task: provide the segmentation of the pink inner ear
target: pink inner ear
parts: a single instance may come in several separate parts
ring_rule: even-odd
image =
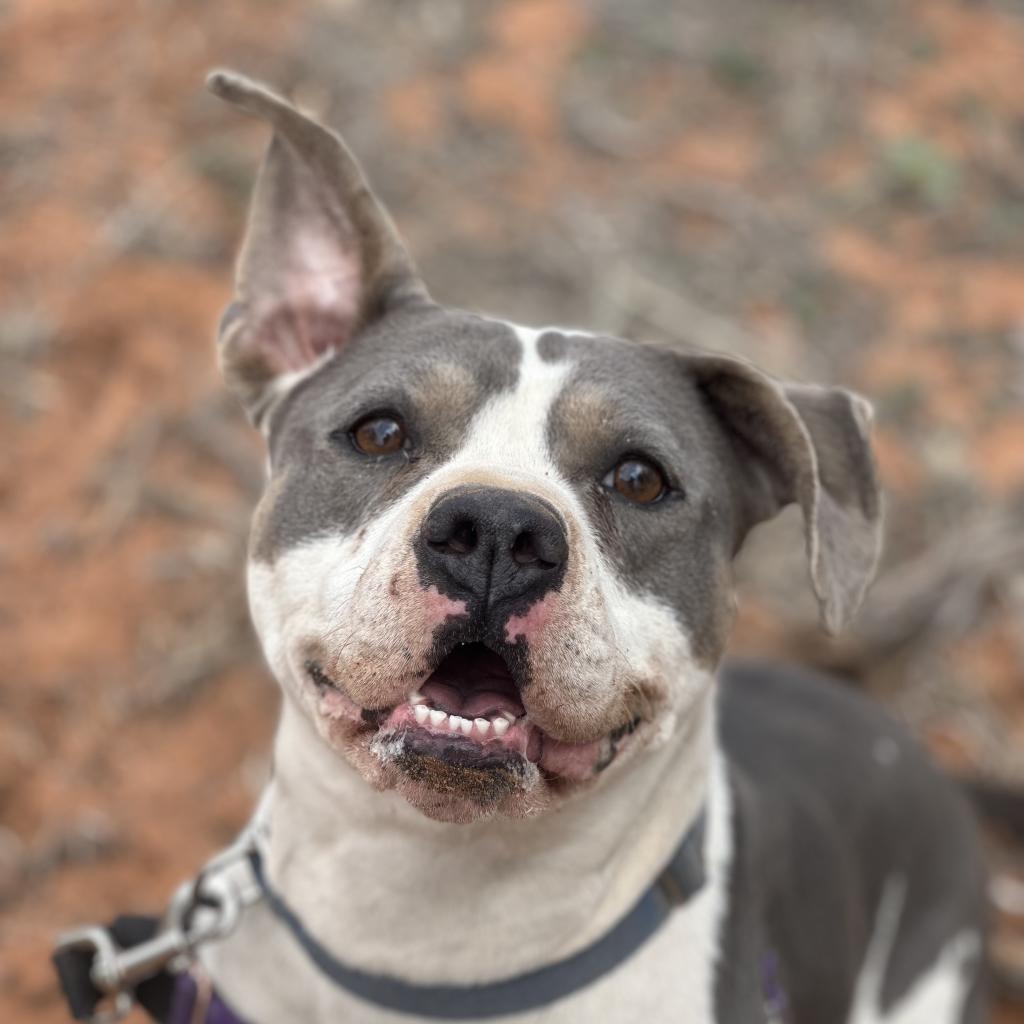
[[[290,251],[273,254],[282,264],[275,275],[265,273],[259,276],[274,281],[273,286],[252,296],[253,320],[256,325],[254,340],[268,370],[274,374],[302,371],[314,363],[327,351],[340,348],[351,336],[359,311],[363,281],[358,254],[346,251],[335,239],[329,241],[317,234],[307,232],[289,242]]]
[[[316,363],[327,351],[340,349],[352,334],[354,316],[341,310],[302,306],[283,305],[261,318],[253,340],[267,371],[273,376],[305,370]]]
[[[306,231],[292,241],[292,252],[286,272],[285,291],[302,294],[316,305],[326,306],[342,305],[354,309],[358,302],[358,294],[362,283],[358,257],[354,252],[347,252],[337,239],[326,239],[319,234]]]

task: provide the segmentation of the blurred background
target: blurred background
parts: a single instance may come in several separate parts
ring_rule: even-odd
[[[266,131],[203,93],[204,72],[222,64],[265,78],[341,128],[395,215],[437,298],[535,323],[562,323],[655,340],[681,339],[747,356],[779,375],[857,387],[876,402],[876,445],[890,505],[883,572],[856,627],[836,643],[817,635],[796,518],[786,514],[757,535],[740,561],[741,613],[735,650],[778,654],[838,670],[905,718],[947,768],[965,778],[986,809],[1001,912],[998,948],[1003,986],[1022,981],[1024,742],[1024,7],[1009,0],[632,0],[218,0],[0,1],[0,1020],[64,1021],[46,959],[55,931],[72,923],[162,907],[173,886],[240,827],[266,774],[277,701],[249,629],[242,580],[248,515],[260,485],[262,451],[217,379],[212,344]],[[1024,1009],[1004,1000],[1000,1022],[1024,1021]]]

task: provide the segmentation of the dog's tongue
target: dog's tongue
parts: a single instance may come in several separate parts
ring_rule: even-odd
[[[433,706],[452,714],[456,714],[471,718],[488,716],[492,712],[507,711],[517,717],[524,715],[524,708],[518,698],[502,691],[488,689],[484,681],[480,687],[467,690],[456,684],[433,678],[419,689]]]
[[[476,643],[455,649],[438,667],[428,680],[420,688],[420,692],[436,707],[449,713],[471,718],[484,716],[501,711],[507,711],[518,718],[525,713],[516,685],[504,661],[496,654]]]

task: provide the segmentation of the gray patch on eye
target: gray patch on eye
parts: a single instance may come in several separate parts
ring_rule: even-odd
[[[721,656],[731,619],[730,566],[738,535],[734,481],[740,470],[735,454],[684,363],[676,354],[644,345],[599,337],[545,335],[541,343],[543,353],[560,352],[574,360],[573,372],[551,411],[548,424],[548,441],[553,459],[579,494],[603,550],[629,588],[652,594],[676,610],[688,628],[695,658],[710,666]],[[601,481],[623,455],[646,454],[662,465],[679,491],[649,506],[636,505],[602,486]]]
[[[474,415],[489,398],[516,385],[522,349],[512,329],[503,323],[429,304],[393,312],[356,335],[337,356],[309,378],[300,382],[274,409],[270,422],[271,479],[254,521],[250,553],[256,560],[273,561],[282,551],[318,535],[353,532],[457,452]],[[377,462],[353,450],[345,434],[362,416],[378,410],[397,412],[409,431],[413,446],[408,456],[403,452]]]

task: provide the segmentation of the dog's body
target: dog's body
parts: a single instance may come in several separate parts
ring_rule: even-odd
[[[742,362],[697,351],[669,352],[584,333],[530,330],[435,305],[340,140],[250,82],[218,74],[214,90],[275,124],[275,138],[260,180],[234,306],[221,327],[224,369],[270,444],[271,478],[254,526],[249,588],[255,623],[285,697],[272,782],[261,811],[267,873],[275,889],[329,954],[355,969],[421,985],[483,985],[556,963],[594,944],[631,910],[696,823],[703,819],[704,884],[629,958],[579,991],[508,1021],[674,1021],[745,1024],[777,1015],[794,1024],[976,1024],[985,1018],[980,986],[984,915],[983,870],[971,827],[953,794],[881,713],[827,683],[748,667],[714,682],[732,615],[729,567],[749,528],[794,500],[804,511],[812,578],[828,627],[837,629],[859,603],[877,560],[880,514],[863,401],[843,391],[779,384]],[[251,909],[234,935],[203,955],[221,995],[251,1022],[410,1020],[357,998],[323,974],[265,904]],[[764,965],[774,964],[779,999],[768,1000]]]

